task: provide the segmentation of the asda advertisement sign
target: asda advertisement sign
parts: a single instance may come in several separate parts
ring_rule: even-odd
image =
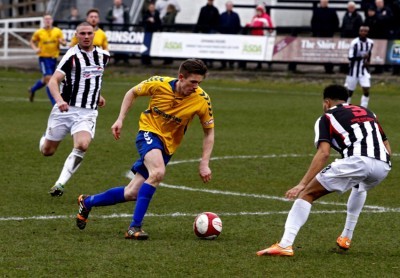
[[[274,37],[260,36],[229,35],[217,34],[199,34],[177,33],[171,33],[161,32],[159,33],[153,33],[150,51],[150,56],[154,57],[195,58],[238,60],[259,61],[270,61],[272,57],[273,46],[275,39]]]

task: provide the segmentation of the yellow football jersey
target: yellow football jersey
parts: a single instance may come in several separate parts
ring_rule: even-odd
[[[194,93],[187,96],[178,96],[175,90],[175,86],[178,79],[169,77],[154,76],[136,85],[136,92],[138,96],[151,96],[148,108],[141,115],[139,121],[139,130],[152,132],[158,135],[164,144],[165,150],[168,154],[172,155],[180,144],[187,129],[196,114],[199,118],[203,128],[214,128],[214,123],[213,112],[210,98],[199,86]]]
[[[43,28],[39,29],[33,34],[32,39],[37,45],[40,49],[40,53],[38,53],[38,56],[41,57],[51,58],[55,58],[59,57],[59,53],[60,53],[59,47],[60,43],[59,40],[64,38],[64,36],[61,30],[62,29],[60,29],[56,27],[51,28],[53,29],[48,30]]]
[[[105,32],[101,29],[100,28],[96,30],[95,29],[94,34],[93,45],[100,47],[103,49],[108,51],[108,41]],[[75,46],[78,42],[78,40],[76,36],[73,36],[71,40],[70,47]]]

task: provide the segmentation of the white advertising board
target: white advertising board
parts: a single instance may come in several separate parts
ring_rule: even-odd
[[[193,57],[205,59],[234,60],[261,61],[271,61],[275,39],[274,37],[262,36],[238,35],[206,34],[180,33],[171,33],[164,32],[160,33],[153,33],[150,52],[150,56],[155,57],[193,58]]]

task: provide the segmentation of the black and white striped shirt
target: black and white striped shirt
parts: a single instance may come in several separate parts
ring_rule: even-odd
[[[351,43],[349,50],[348,58],[350,61],[349,71],[348,75],[354,77],[359,77],[364,75],[369,74],[368,70],[365,66],[364,59],[365,54],[368,54],[368,61],[371,56],[371,52],[374,44],[373,40],[366,38],[365,41],[360,40],[360,38],[355,38]]]
[[[332,148],[338,151],[344,158],[352,156],[365,156],[386,162],[390,164],[390,157],[383,143],[387,139],[385,133],[376,119],[376,115],[369,110],[363,107],[344,103],[331,108],[321,117],[316,121],[315,128],[315,143],[317,147],[321,141],[325,141],[330,143]]]
[[[100,93],[104,69],[110,58],[109,52],[95,46],[92,51],[88,52],[81,49],[78,44],[69,49],[60,62],[57,68],[57,70],[65,74],[65,78],[60,89],[62,98],[71,106],[86,108],[96,110],[98,106],[98,102],[100,97]]]

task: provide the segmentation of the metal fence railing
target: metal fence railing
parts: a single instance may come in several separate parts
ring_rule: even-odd
[[[40,26],[42,22],[42,17],[32,17],[30,18],[4,19],[0,20],[0,60],[9,59],[18,59],[28,57],[37,57],[33,51],[30,46],[29,40],[27,38],[26,34],[29,34],[29,38],[38,28],[24,27],[23,24]]]

